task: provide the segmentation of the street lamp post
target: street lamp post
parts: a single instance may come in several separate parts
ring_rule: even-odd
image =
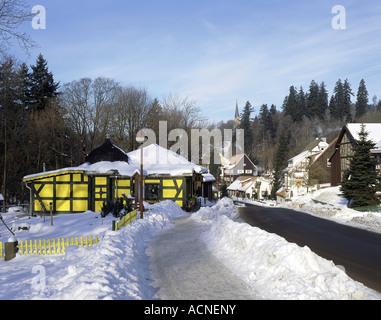
[[[148,137],[145,135],[143,130],[141,130],[137,133],[136,137],[136,141],[142,146],[140,146],[141,152],[141,160],[140,179],[140,198],[139,202],[140,214],[140,218],[143,219],[143,143],[147,141]]]

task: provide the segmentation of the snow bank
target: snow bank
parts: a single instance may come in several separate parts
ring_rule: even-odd
[[[171,218],[184,214],[178,205],[170,201],[165,201],[150,207],[150,211],[144,215],[144,219],[135,220],[128,226],[117,231],[105,231],[99,243],[89,248],[69,247],[65,255],[59,256],[22,256],[18,254],[16,258],[9,262],[0,261],[0,299],[84,299],[88,300],[111,299],[152,299],[153,293],[150,285],[148,260],[145,253],[146,241],[156,232],[172,226]],[[80,221],[86,214],[75,216],[68,215],[62,217],[71,219]],[[40,274],[39,270],[42,270],[45,277],[41,279],[37,278]],[[107,229],[111,230],[111,218],[107,223]],[[47,233],[47,229],[39,228],[43,233]],[[63,224],[60,229],[65,229]],[[77,228],[77,233],[81,230]]]
[[[102,240],[91,248],[69,247],[65,255],[49,256],[22,256],[18,253],[15,259],[7,262],[0,260],[0,299],[85,299],[89,300],[110,299],[153,299],[154,295],[148,259],[146,252],[147,243],[155,233],[173,226],[172,218],[185,214],[178,205],[170,201],[166,201],[152,205],[146,205],[151,209],[142,220],[136,220],[126,227],[116,232],[110,231],[112,216],[100,219],[99,214],[91,212],[80,214],[54,216],[54,225],[50,227],[50,219],[43,223],[41,218],[16,218],[11,214],[5,213],[4,217],[8,224],[14,226],[17,239],[26,239],[46,237],[96,235]],[[265,299],[381,299],[380,294],[351,279],[330,261],[324,259],[315,254],[308,248],[289,243],[285,239],[240,222],[238,212],[231,199],[225,198],[212,207],[203,207],[189,218],[208,226],[198,236],[204,241],[211,253],[221,261],[237,276],[247,283],[247,287],[263,295]],[[10,235],[2,231],[0,240],[5,241]],[[17,229],[22,225],[28,225],[29,229]]]
[[[339,223],[350,225],[358,228],[362,228],[374,232],[381,232],[381,212],[360,212],[347,207],[347,200],[341,196],[340,187],[331,187],[312,192],[305,195],[292,198],[292,201],[281,204],[282,207],[290,208],[301,211],[318,216],[322,218],[329,219]]]
[[[191,217],[200,222],[210,223],[210,232],[204,233],[203,237],[210,250],[228,267],[251,287],[268,299],[380,299],[381,297],[378,293],[349,278],[345,273],[330,261],[326,260],[315,254],[307,247],[300,247],[294,243],[289,243],[282,237],[268,233],[258,228],[233,220],[237,212],[232,200],[225,198],[218,202],[215,208],[203,208]]]

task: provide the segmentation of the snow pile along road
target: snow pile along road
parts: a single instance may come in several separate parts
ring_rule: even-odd
[[[339,268],[329,261],[315,254],[307,247],[300,247],[294,243],[289,243],[283,238],[247,224],[232,220],[231,218],[237,216],[236,211],[231,200],[226,198],[219,201],[216,207],[204,208],[193,214],[192,218],[210,224],[210,231],[203,234],[205,243],[211,251],[215,255],[238,276],[242,279],[254,290],[261,293],[267,299],[381,299],[380,294],[351,279]]]
[[[184,243],[180,241],[178,251],[193,250],[195,259],[202,261],[207,254],[227,268],[224,272],[229,273],[245,285],[241,295],[271,299],[381,299],[380,294],[351,279],[331,262],[316,255],[306,247],[302,248],[290,243],[278,236],[238,221],[238,213],[231,199],[224,198],[212,207],[205,207],[187,217],[178,205],[170,201],[163,202],[150,206],[150,211],[146,213],[143,220],[136,220],[126,227],[116,232],[110,230],[112,217],[101,219],[98,213],[87,213],[71,215],[62,215],[54,217],[54,226],[50,226],[50,220],[45,222],[39,217],[15,217],[8,213],[4,214],[6,222],[13,227],[19,240],[24,239],[89,235],[97,235],[101,241],[89,249],[78,247],[69,247],[65,255],[47,256],[17,255],[15,259],[7,262],[0,258],[0,299],[154,299],[159,288],[153,288],[154,283],[166,286],[162,282],[164,278],[156,279],[146,252],[152,238],[159,240],[162,235],[168,235],[168,229],[177,228],[172,219],[181,217],[182,228],[190,227],[191,231],[184,229],[189,239],[197,239],[193,246],[183,247]],[[219,290],[216,284],[210,284],[208,277],[199,278],[194,277],[195,282],[200,281],[204,287],[209,286]],[[172,264],[176,264],[178,256],[174,254],[168,256]],[[0,241],[7,241],[3,230]],[[198,299],[196,290],[195,297],[191,294],[188,299]],[[187,223],[182,219],[191,219],[193,223]],[[182,265],[184,272],[188,270],[187,265]],[[204,257],[197,256],[201,249]],[[26,230],[17,226],[28,226]],[[160,257],[161,251],[154,254]],[[213,292],[208,298],[214,298]]]
[[[381,232],[381,212],[361,212],[347,207],[347,201],[341,194],[340,187],[329,187],[299,196],[293,198],[292,201],[281,204],[281,206],[301,211],[340,223],[350,225],[354,227],[361,228],[374,232]]]
[[[99,218],[99,213],[87,213],[76,215],[67,215],[56,217],[54,226],[50,226],[50,222],[42,223],[42,218],[35,218],[18,221],[14,225],[28,224],[33,232],[23,231],[15,232],[18,239],[32,236],[37,237],[35,230],[40,229],[44,235],[54,237],[55,233],[62,235],[65,231],[69,234],[81,235],[90,231],[103,230],[104,232],[98,235],[102,241],[90,248],[72,247],[68,248],[65,255],[49,256],[35,256],[31,255],[21,256],[18,253],[16,258],[8,262],[0,259],[0,299],[72,299],[76,300],[85,299],[89,300],[112,299],[152,299],[154,294],[150,282],[148,259],[145,253],[146,242],[155,232],[168,228],[173,224],[170,218],[185,214],[178,205],[170,201],[165,201],[152,207],[143,220],[135,220],[130,225],[115,232],[111,230],[112,217],[94,219],[94,214]],[[75,220],[70,222],[70,218]],[[88,223],[83,222],[87,219]],[[106,227],[108,231],[104,231]]]

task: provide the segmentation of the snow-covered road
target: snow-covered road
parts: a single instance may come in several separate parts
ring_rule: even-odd
[[[150,258],[152,275],[155,280],[154,285],[157,289],[156,297],[162,299],[219,299],[223,300],[227,299],[244,300],[261,298],[252,291],[249,292],[245,283],[222,264],[210,251],[202,239],[201,234],[209,229],[209,225],[201,224],[189,218],[191,215],[186,215],[174,220],[175,225],[171,229],[160,232],[153,237],[148,246],[147,252]]]

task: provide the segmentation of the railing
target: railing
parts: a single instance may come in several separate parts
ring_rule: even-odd
[[[120,221],[116,222],[116,224],[113,220],[113,225],[112,230],[116,231],[123,227],[124,227],[129,224],[134,220],[137,219],[137,210],[134,210],[130,212],[123,217],[122,217]]]
[[[99,242],[98,237],[86,236],[87,237],[56,238],[58,239],[20,240],[18,246],[18,252],[22,255],[32,254],[37,255],[48,255],[65,254],[67,247],[72,246],[80,246],[88,248],[94,244]],[[2,242],[0,242],[0,257],[4,257],[4,247]]]

